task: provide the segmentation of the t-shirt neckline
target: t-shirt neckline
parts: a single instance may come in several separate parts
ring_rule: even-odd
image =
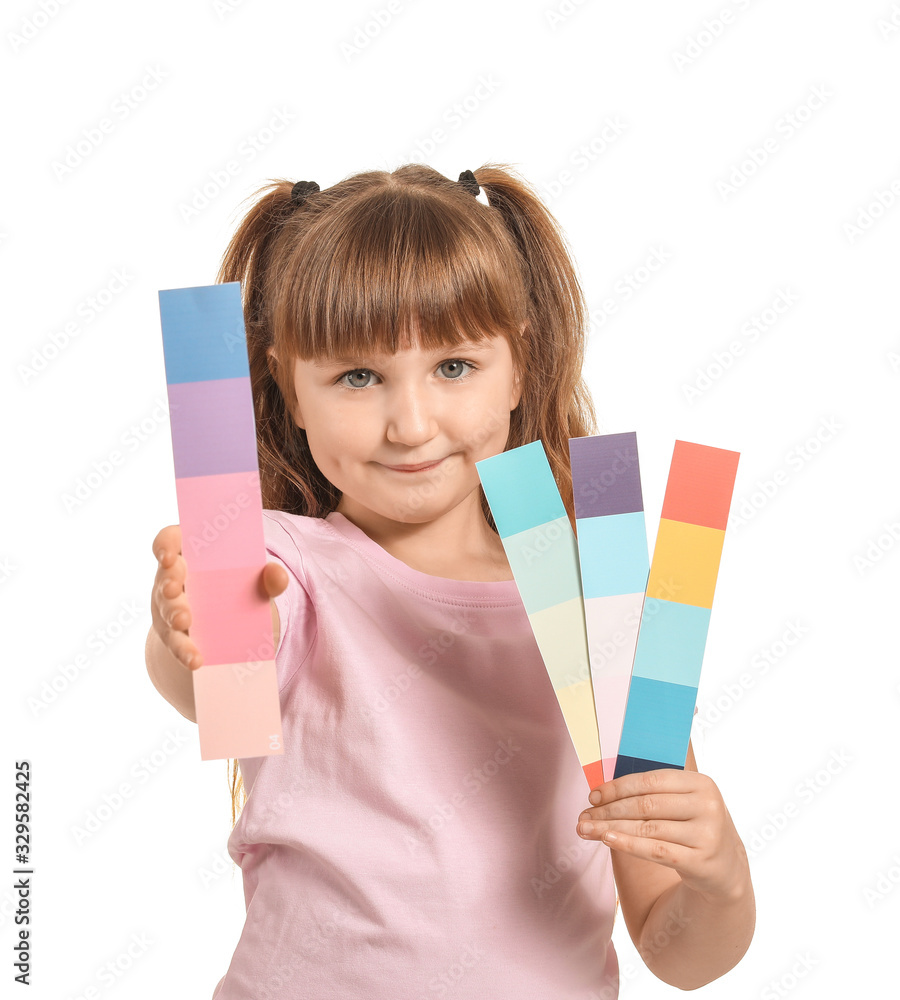
[[[515,580],[495,581],[468,581],[434,576],[413,568],[387,551],[339,511],[333,511],[324,518],[325,523],[340,534],[362,555],[395,579],[417,592],[464,600],[488,600],[501,605],[522,603]]]

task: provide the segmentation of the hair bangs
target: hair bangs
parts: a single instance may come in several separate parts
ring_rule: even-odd
[[[282,329],[286,349],[306,359],[381,351],[392,353],[416,344],[429,349],[500,335],[515,339],[527,317],[527,297],[522,260],[504,228],[467,192],[395,185],[370,190],[313,222],[296,247],[275,325]]]

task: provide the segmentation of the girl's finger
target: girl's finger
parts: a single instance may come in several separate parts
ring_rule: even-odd
[[[263,569],[263,584],[266,595],[271,598],[279,595],[287,588],[288,582],[288,574],[284,567],[277,563],[272,562],[268,562]]]
[[[591,807],[584,811],[591,814],[589,818],[597,820],[647,820],[658,819],[687,820],[697,815],[699,806],[695,795],[687,794],[659,793],[654,794],[646,793],[615,800],[606,804]]]
[[[155,592],[158,615],[168,628],[185,630],[190,627],[191,618],[188,601],[181,584],[169,578],[163,578],[157,586]]]
[[[601,839],[608,843],[606,834],[644,840],[650,842],[663,842],[673,846],[689,849],[701,849],[708,839],[701,825],[689,822],[621,820],[600,822],[581,815],[577,828],[579,835],[592,839]]]
[[[169,525],[160,530],[155,537],[152,544],[152,550],[158,561],[165,566],[171,565],[172,561],[181,551],[181,534],[179,525]]]
[[[655,862],[679,871],[688,870],[694,850],[686,846],[661,840],[640,837],[624,832],[606,830],[602,834],[598,832],[588,838],[602,841],[612,849],[646,860]]]
[[[202,658],[196,646],[190,638],[184,633],[173,629],[167,637],[166,644],[170,651],[187,667],[192,670],[202,665]]]
[[[663,768],[655,770],[624,775],[604,783],[590,792],[589,799],[592,804],[601,805],[637,796],[662,793],[683,794],[693,791],[709,781],[708,777],[697,772],[672,768]]]

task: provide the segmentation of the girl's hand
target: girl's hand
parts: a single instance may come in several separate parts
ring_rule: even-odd
[[[750,879],[746,852],[717,786],[710,777],[696,771],[668,768],[622,776],[603,784],[589,795],[592,805],[579,816],[577,832],[586,839],[601,840],[612,849],[674,869],[688,887],[708,896],[721,897],[740,892]]]
[[[181,533],[179,525],[169,525],[159,532],[153,542],[153,550],[158,562],[151,598],[152,626],[171,653],[190,669],[196,669],[202,665],[202,655],[190,637],[188,631],[192,621],[189,603],[184,590],[186,563],[181,552]],[[264,593],[271,599],[284,591],[288,582],[287,572],[278,563],[266,563],[260,576],[260,585]],[[275,640],[277,646],[277,612],[272,600],[273,624],[276,631]]]

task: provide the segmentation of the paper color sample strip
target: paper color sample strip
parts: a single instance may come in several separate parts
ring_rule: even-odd
[[[580,574],[575,536],[540,440],[475,463],[529,620],[582,768],[591,789],[603,782],[601,754],[588,657]]]
[[[635,432],[569,438],[577,537],[589,655],[605,780],[613,779],[649,570],[649,557]]]
[[[189,633],[203,656],[204,664],[192,674],[202,760],[283,754],[281,718],[269,598],[259,593],[258,580],[266,559],[253,406],[239,282],[219,284],[159,291],[159,299],[183,555],[187,564],[186,589],[193,620]]]
[[[712,603],[740,453],[676,440],[669,473],[642,614],[616,767],[615,776],[667,767],[684,769]]]

